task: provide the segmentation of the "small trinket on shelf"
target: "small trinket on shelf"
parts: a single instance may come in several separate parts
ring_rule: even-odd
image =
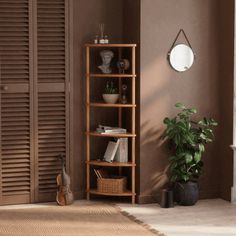
[[[100,32],[99,42],[100,44],[104,44],[104,23],[100,23],[102,24],[99,24],[99,28]]]
[[[99,41],[100,44],[104,44],[104,39],[102,38],[100,38]]]
[[[121,90],[121,102],[122,104],[126,104],[127,102],[127,88],[128,88],[126,84],[123,84],[121,88],[122,92]]]
[[[104,38],[104,43],[107,44],[109,43],[108,36],[106,34]]]
[[[99,39],[98,35],[96,35],[94,40],[94,44],[98,44],[99,43]]]
[[[130,66],[130,63],[128,59],[121,59],[117,62],[117,66],[120,71],[120,73],[124,73],[126,69],[127,70],[128,70]]]

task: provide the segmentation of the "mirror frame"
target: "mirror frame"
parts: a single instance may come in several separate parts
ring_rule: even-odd
[[[177,72],[179,72],[179,73],[188,71],[192,66],[195,60],[195,55],[192,48],[190,48],[192,47],[183,43],[175,45],[171,48],[171,49],[168,54],[168,60],[171,67]],[[177,70],[179,69],[175,67],[174,63],[171,59],[171,55],[176,48],[180,46],[185,46],[187,50],[188,48],[191,55],[190,54],[191,60],[190,62],[192,63],[189,63],[189,67],[187,69],[183,70]]]

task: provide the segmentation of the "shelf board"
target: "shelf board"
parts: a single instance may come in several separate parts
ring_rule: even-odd
[[[129,133],[121,134],[123,133],[119,134],[115,133],[117,134],[112,133],[114,134],[102,134],[95,131],[93,132],[86,132],[86,134],[92,136],[107,137],[114,137],[121,138],[132,137],[136,137],[136,134]]]
[[[136,77],[136,74],[87,74],[85,75],[89,77],[102,78],[112,78],[110,77],[115,78],[122,78],[120,77],[125,78],[131,78]]]
[[[89,103],[86,105],[93,107],[125,107],[123,108],[128,107],[136,107],[136,104],[117,104],[119,103],[115,104],[109,104],[101,102],[92,102],[94,103]]]
[[[119,162],[113,162],[111,163],[103,161],[96,160],[93,160],[85,162],[90,165],[99,166],[114,167],[133,167],[137,165],[130,162],[123,163]]]
[[[135,47],[138,45],[136,44],[85,44],[86,47],[105,47],[103,48],[108,47]]]
[[[108,193],[98,192],[97,189],[90,189],[88,192],[92,194],[98,195],[111,196],[132,196],[137,194],[130,192],[132,191],[126,191],[122,193]]]

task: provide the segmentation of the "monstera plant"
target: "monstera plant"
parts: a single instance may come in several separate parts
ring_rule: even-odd
[[[205,151],[205,145],[208,143],[213,141],[214,136],[213,131],[213,127],[218,125],[214,119],[205,117],[199,120],[192,119],[192,116],[198,112],[195,108],[189,108],[185,107],[182,103],[178,103],[174,105],[181,110],[175,117],[171,118],[165,118],[164,123],[166,126],[164,137],[169,140],[170,145],[173,152],[173,155],[169,158],[170,162],[170,181],[175,183],[175,194],[177,202],[182,205],[194,205],[198,199],[198,188],[197,181],[202,172],[203,163],[202,156]]]

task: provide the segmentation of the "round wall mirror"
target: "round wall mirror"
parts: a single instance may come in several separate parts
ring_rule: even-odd
[[[172,48],[169,54],[169,61],[172,68],[179,72],[183,72],[189,70],[192,65],[194,61],[194,54],[191,48],[188,46],[184,44],[178,44]]]

